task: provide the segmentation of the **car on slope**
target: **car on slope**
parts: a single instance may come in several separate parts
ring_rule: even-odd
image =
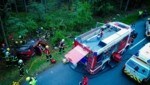
[[[38,54],[36,55],[41,55],[43,50],[44,49],[47,44],[48,46],[48,43],[42,39],[34,39],[30,40],[25,44],[16,49],[18,58],[24,59],[25,60],[30,59],[33,55]]]

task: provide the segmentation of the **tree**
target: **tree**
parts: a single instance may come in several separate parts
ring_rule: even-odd
[[[4,41],[7,47],[9,47],[8,43],[5,32],[3,22],[0,16],[0,22],[1,28],[3,35]]]
[[[16,38],[20,35],[24,35],[25,36],[28,31],[26,27],[24,22],[18,18],[14,17],[9,17],[9,19],[7,21],[7,34],[9,34],[13,33],[15,38]],[[14,34],[14,32],[15,32],[15,33]]]
[[[99,15],[105,15],[112,14],[109,12],[114,12],[115,11],[115,7],[113,3],[115,2],[108,0],[89,0],[89,2],[92,6],[94,14]]]
[[[33,4],[29,5],[29,11],[32,16],[32,18],[33,16],[35,20],[40,21],[44,21],[45,19],[44,14],[45,16],[45,9],[44,5],[40,3],[34,3],[36,2],[32,3]]]

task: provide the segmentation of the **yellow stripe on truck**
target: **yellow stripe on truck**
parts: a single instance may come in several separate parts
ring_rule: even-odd
[[[128,70],[124,70],[125,75],[126,74],[133,79],[139,83],[141,83],[141,80],[134,76],[128,72],[126,71]]]

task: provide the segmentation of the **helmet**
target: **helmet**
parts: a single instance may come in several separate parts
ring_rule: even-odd
[[[26,77],[26,81],[29,81],[30,79],[30,77]]]
[[[7,48],[7,51],[10,51],[10,48]]]
[[[62,39],[62,42],[66,41],[64,40],[66,39]]]
[[[41,46],[41,44],[38,44],[38,46]]]
[[[5,54],[7,56],[10,54],[7,50]]]
[[[47,44],[46,46],[47,50],[49,47]]]
[[[15,41],[16,44],[18,44],[18,41]]]
[[[23,38],[21,37],[23,36],[19,35],[19,39]]]
[[[18,64],[24,63],[23,62],[23,60],[21,59],[19,59]]]
[[[43,29],[43,27],[40,28]]]
[[[20,42],[21,43],[23,43],[22,39]]]

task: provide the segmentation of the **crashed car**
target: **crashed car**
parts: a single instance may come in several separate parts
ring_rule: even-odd
[[[150,18],[148,18],[146,22],[146,30],[145,34],[149,39],[150,37]]]
[[[47,45],[49,44],[45,41],[41,39],[33,39],[35,40],[30,40],[25,44],[16,49],[18,58],[25,60],[29,59],[36,54],[38,55],[42,55],[42,52],[46,45]]]

